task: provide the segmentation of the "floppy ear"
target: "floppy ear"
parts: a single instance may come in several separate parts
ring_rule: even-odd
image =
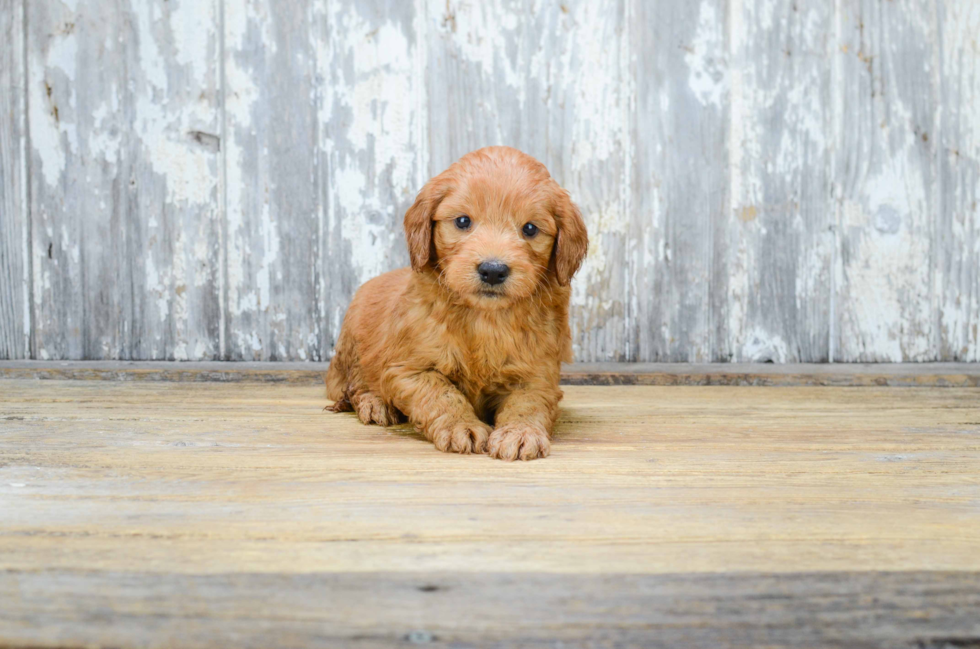
[[[407,211],[404,218],[404,227],[413,270],[422,271],[424,267],[434,260],[435,255],[432,238],[432,220],[436,209],[448,192],[450,187],[444,173],[428,182],[418,194],[414,203]]]
[[[556,196],[554,210],[558,230],[554,245],[553,256],[557,280],[561,286],[568,286],[573,276],[579,268],[587,252],[588,246],[588,234],[578,207],[572,202],[567,192],[563,189],[558,189]]]

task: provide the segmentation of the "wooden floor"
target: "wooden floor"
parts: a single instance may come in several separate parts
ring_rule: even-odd
[[[388,646],[394,643],[463,646],[781,646],[980,647],[980,388],[925,388],[568,386],[552,455],[543,461],[507,464],[481,456],[442,455],[408,428],[363,427],[350,415],[325,413],[321,387],[302,384],[116,382],[0,379],[0,647]]]

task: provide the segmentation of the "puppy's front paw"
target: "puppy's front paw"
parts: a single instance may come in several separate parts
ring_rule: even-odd
[[[487,442],[491,429],[481,422],[458,422],[447,427],[441,427],[434,430],[430,437],[437,449],[444,452],[452,452],[464,454],[476,453],[481,454],[486,452]]]
[[[401,413],[393,407],[388,405],[378,396],[370,392],[364,392],[351,399],[358,418],[363,424],[376,424],[385,427],[401,423]]]
[[[538,426],[519,423],[510,423],[498,428],[491,433],[489,440],[489,453],[491,457],[508,461],[519,460],[530,460],[547,457],[550,453],[550,441],[547,431]]]

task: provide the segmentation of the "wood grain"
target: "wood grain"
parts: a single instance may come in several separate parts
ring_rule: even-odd
[[[832,132],[831,61],[834,12],[832,3],[802,3],[795,0],[732,2],[729,13],[731,39],[730,128],[728,157],[731,191],[730,211],[719,218],[719,232],[730,274],[727,307],[728,352],[736,362],[820,362],[828,360],[834,233],[833,203],[829,194]]]
[[[27,197],[26,149],[27,129],[25,95],[24,28],[24,13],[22,0],[0,0],[0,359],[30,358],[30,321],[29,280],[30,276],[28,208]]]
[[[320,359],[319,317],[315,299],[319,265],[320,197],[318,162],[317,57],[309,2],[283,4],[265,0],[224,3],[225,53],[225,114],[227,139],[226,308],[224,359],[233,360]]]
[[[31,196],[35,358],[173,359],[219,357],[218,243],[221,217],[218,198],[219,162],[219,0],[180,4],[166,1],[109,3],[83,0],[77,3],[31,2],[27,5]]]
[[[977,7],[969,0],[843,0],[833,3],[755,0],[654,3],[626,0],[564,2],[389,0],[274,3],[266,0],[72,2],[3,0],[3,85],[0,120],[0,358],[327,361],[347,304],[362,281],[407,262],[399,220],[422,183],[470,149],[491,144],[516,145],[544,161],[583,209],[593,245],[574,287],[571,319],[576,360],[590,362],[875,362],[980,361],[980,270]]]
[[[440,573],[408,575],[395,573],[233,574],[200,575],[49,570],[0,572],[0,595],[7,605],[0,611],[0,646],[212,647],[233,645],[243,647],[385,647],[418,644],[440,647],[684,647],[714,649],[721,647],[851,647],[924,649],[973,648],[980,640],[980,626],[974,613],[980,605],[980,572],[833,573],[664,575],[564,575],[533,573],[476,574]]]
[[[335,646],[425,642],[457,646],[569,645],[666,646],[920,647],[971,646],[980,635],[975,611],[980,602],[980,484],[980,402],[978,389],[568,387],[552,455],[547,460],[514,464],[440,453],[407,428],[363,427],[352,416],[324,413],[320,386],[7,380],[0,393],[0,646],[216,646]]]
[[[940,53],[941,100],[938,107],[938,118],[941,123],[941,136],[936,145],[940,171],[940,202],[934,238],[938,252],[936,261],[937,326],[940,342],[937,356],[945,359],[980,362],[980,111],[975,109],[980,103],[980,7],[976,2],[951,0],[938,4]]]
[[[695,3],[669,3],[658,5],[639,1],[632,3],[631,40],[635,45],[636,110],[632,128],[633,147],[632,204],[636,215],[631,224],[630,291],[632,360],[706,362],[731,360],[727,311],[730,273],[725,260],[729,244],[724,235],[730,209],[729,176],[729,66],[726,1],[706,0]]]
[[[835,55],[838,74],[834,83],[838,149],[834,170],[838,206],[839,253],[835,284],[836,302],[836,348],[843,360],[863,362],[925,361],[937,359],[936,296],[933,290],[938,256],[933,234],[938,208],[939,171],[936,156],[939,94],[935,3],[915,1],[881,3],[871,0],[844,1],[838,19],[839,50]]]
[[[0,395],[0,511],[0,569],[182,572],[191,574],[237,572],[505,572],[614,573],[980,570],[978,496],[980,405],[977,389],[650,387],[568,387],[552,453],[546,461],[512,464],[440,453],[405,426],[386,430],[360,425],[353,416],[325,413],[321,386],[9,380]]]

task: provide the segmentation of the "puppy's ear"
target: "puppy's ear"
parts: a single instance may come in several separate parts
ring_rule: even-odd
[[[554,212],[558,230],[554,245],[553,256],[557,279],[560,285],[568,286],[573,276],[579,268],[587,252],[588,246],[588,234],[578,207],[572,202],[568,194],[564,189],[558,188],[555,195]]]
[[[413,270],[420,271],[434,260],[435,254],[432,238],[432,220],[439,204],[450,191],[451,185],[445,173],[430,180],[421,190],[414,203],[407,211],[404,218],[404,227]]]

